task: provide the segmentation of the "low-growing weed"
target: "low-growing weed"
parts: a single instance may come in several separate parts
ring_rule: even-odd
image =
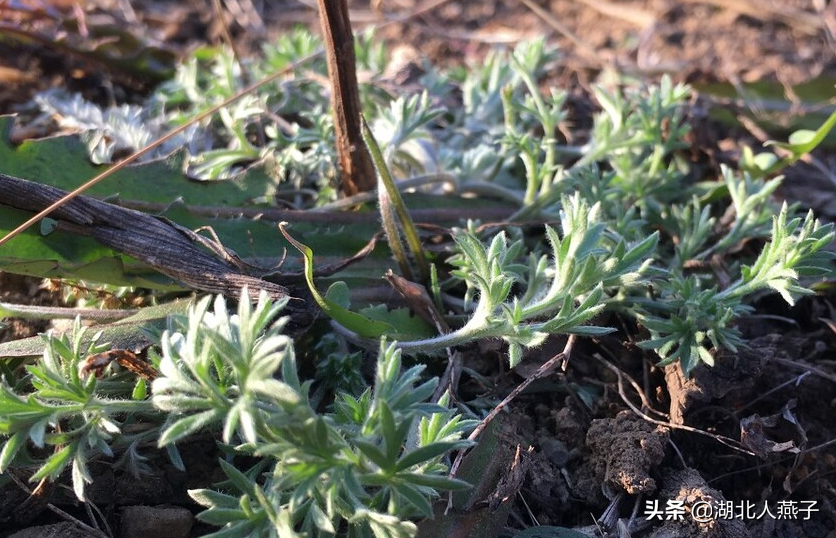
[[[192,490],[191,496],[207,509],[197,517],[222,528],[211,536],[414,536],[413,519],[432,515],[431,503],[441,492],[467,486],[447,476],[446,453],[466,445],[460,436],[472,423],[447,408],[449,398],[430,403],[436,381],[425,379],[422,366],[403,367],[401,353],[425,357],[443,349],[492,338],[506,342],[511,367],[552,334],[600,335],[613,331],[606,314],[616,312],[636,320],[641,347],[656,354],[663,365],[678,361],[686,375],[704,363],[712,365],[717,349],[735,350],[746,344],[735,324],[761,293],[777,292],[789,303],[810,292],[803,279],[830,275],[830,256],[823,248],[833,239],[832,227],[771,198],[782,178],[765,179],[822,140],[823,133],[807,133],[784,147],[791,155],[782,161],[748,153],[744,171],[723,167],[715,181],[697,181],[688,156],[687,87],[663,78],[657,87],[594,88],[600,108],[584,144],[565,144],[568,94],[558,89],[542,90],[539,82],[557,55],[540,40],[488,55],[480,65],[444,72],[425,65],[422,94],[390,96],[372,80],[363,87],[366,115],[383,148],[381,165],[398,177],[443,172],[452,179],[449,196],[491,196],[511,206],[513,217],[500,224],[470,222],[455,230],[445,252],[431,256],[429,287],[437,310],[449,315],[450,331],[427,339],[412,339],[390,324],[369,320],[315,291],[310,248],[293,241],[306,255],[306,275],[316,298],[341,329],[316,346],[322,368],[316,381],[299,379],[293,343],[276,319],[283,305],[262,298],[254,307],[244,300],[232,314],[222,298],[199,300],[185,317],[173,317],[150,361],[160,374],[150,387],[114,366],[100,377],[80,373],[82,358],[103,348],[97,343],[82,347],[79,326],[71,337],[50,338],[42,359],[22,373],[5,372],[0,389],[0,473],[15,465],[32,465],[34,480],[59,477],[68,467],[79,499],[92,479],[86,461],[123,451],[127,469],[143,472],[143,450],[152,439],[180,466],[176,445],[198,431],[215,431],[229,456],[219,462],[228,478],[223,489]],[[293,79],[252,95],[179,139],[191,152],[189,172],[204,179],[224,179],[256,161],[266,164],[281,184],[304,197],[303,208],[335,200],[333,133],[320,61]],[[92,157],[102,163],[120,149],[135,149],[153,133],[181,123],[242,89],[244,71],[257,78],[315,50],[317,41],[299,30],[266,47],[262,59],[248,61],[246,71],[227,50],[202,50],[180,67],[174,79],[162,85],[142,109],[95,110],[78,100],[52,95],[40,100],[45,111],[59,111],[87,127]],[[365,388],[358,370],[363,357],[350,342],[381,336],[374,387]],[[385,52],[366,38],[357,47],[361,67],[382,73]],[[235,466],[235,456],[256,457],[261,462],[246,471]],[[452,89],[461,91],[461,107],[442,108]],[[721,259],[726,279],[717,278],[711,261]],[[400,233],[396,224],[386,231],[394,243]],[[398,263],[409,266],[405,252]]]

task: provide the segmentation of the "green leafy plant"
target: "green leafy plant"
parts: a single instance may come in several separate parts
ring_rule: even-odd
[[[176,443],[199,431],[216,430],[232,455],[260,457],[263,463],[244,473],[224,459],[219,463],[230,480],[222,490],[192,490],[191,496],[208,509],[197,517],[223,528],[210,536],[333,536],[336,532],[357,536],[414,536],[415,527],[410,518],[431,516],[431,502],[441,491],[468,488],[466,483],[446,476],[445,454],[469,444],[460,437],[473,424],[447,409],[448,397],[434,404],[427,402],[436,387],[436,379],[422,379],[423,366],[402,367],[400,352],[394,344],[381,342],[374,387],[354,394],[338,390],[333,407],[323,412],[313,408],[308,394],[312,383],[298,379],[292,341],[281,332],[286,319],[275,319],[285,302],[273,303],[263,294],[255,306],[243,300],[232,314],[219,296],[210,312],[210,296],[195,304],[185,316],[173,316],[161,338],[161,355],[153,361],[160,371],[149,392],[144,382],[109,368],[101,378],[83,369],[83,356],[107,349],[100,344],[81,346],[84,330],[78,324],[72,340],[51,338],[40,364],[26,367],[27,375],[13,381],[5,376],[0,387],[0,432],[7,437],[0,452],[0,470],[5,472],[14,462],[28,463],[27,446],[43,459],[31,480],[56,479],[70,466],[76,495],[84,500],[84,486],[92,481],[87,461],[120,453],[128,468],[139,474],[146,469],[136,447],[156,440],[182,469]],[[144,417],[139,433],[126,433],[126,426]],[[34,389],[25,395],[27,383]]]
[[[401,342],[401,348],[412,351],[424,351],[456,345],[482,338],[501,338],[509,343],[510,364],[515,366],[522,357],[522,348],[538,345],[550,334],[567,333],[587,335],[605,334],[612,329],[584,325],[604,309],[608,293],[640,282],[643,274],[652,261],[648,254],[653,251],[658,238],[654,233],[641,242],[629,245],[620,237],[605,234],[604,224],[599,221],[598,206],[589,207],[577,196],[564,198],[560,233],[547,225],[546,230],[552,256],[530,254],[525,260],[523,243],[519,241],[509,243],[503,231],[496,235],[487,247],[470,231],[456,234],[457,255],[449,261],[457,268],[451,275],[464,281],[469,288],[464,301],[476,300],[466,325],[457,330],[430,340]],[[512,288],[516,282],[524,283],[525,291],[520,296],[511,297]]]
[[[143,458],[136,449],[143,444],[154,441],[160,433],[154,421],[149,419],[155,410],[146,397],[147,386],[143,379],[137,380],[129,373],[108,368],[107,374],[100,378],[91,371],[84,371],[85,356],[105,351],[109,347],[94,337],[91,344],[84,344],[85,330],[77,320],[71,337],[65,335],[59,338],[44,336],[47,344],[41,362],[25,367],[26,373],[16,379],[5,373],[0,384],[0,434],[7,437],[0,452],[0,473],[5,472],[17,461],[33,464],[38,468],[29,480],[36,481],[43,479],[55,480],[70,466],[74,491],[79,499],[85,500],[85,485],[92,481],[87,461],[101,456],[112,457],[119,450],[125,455],[119,460],[129,469],[136,473],[144,469]]]
[[[736,343],[736,339],[713,337],[747,311],[745,302],[768,287],[749,285],[709,293],[715,286],[710,272],[683,269],[705,263],[713,256],[728,257],[732,281],[747,262],[734,248],[750,240],[770,240],[776,207],[771,200],[781,178],[763,179],[770,170],[757,166],[752,155],[744,161],[744,174],[725,167],[713,187],[689,179],[690,165],[682,151],[689,128],[685,112],[690,89],[665,77],[657,87],[594,88],[602,112],[595,117],[588,142],[580,146],[559,145],[558,131],[565,117],[565,92],[542,90],[536,82],[557,56],[541,39],[521,44],[510,53],[492,52],[481,65],[445,72],[429,69],[422,79],[426,92],[413,96],[390,96],[376,90],[374,78],[364,89],[364,104],[382,149],[377,165],[390,199],[398,176],[441,170],[450,174],[458,191],[498,197],[516,209],[510,221],[574,217],[588,210],[594,214],[594,224],[562,226],[559,234],[549,228],[539,241],[516,244],[505,237],[489,243],[468,232],[457,233],[449,290],[459,282],[467,291],[461,314],[467,319],[446,336],[409,342],[391,324],[356,315],[325,297],[319,303],[341,323],[362,336],[390,335],[407,351],[426,351],[488,337],[507,340],[514,365],[525,347],[535,345],[551,332],[590,331],[582,324],[611,307],[652,324],[650,341],[663,359],[680,358],[688,371],[710,355],[711,347],[693,345],[704,333],[713,346]],[[243,99],[204,128],[213,140],[206,146],[196,132],[189,143],[211,148],[195,152],[190,165],[200,176],[220,178],[257,159],[265,162],[298,193],[313,189],[314,204],[333,199],[334,154],[326,94],[317,82],[302,77]],[[317,42],[299,30],[264,48],[263,60],[241,60],[222,50],[202,50],[183,65],[172,81],[160,87],[143,114],[163,125],[175,125],[240,90],[247,77],[261,76],[315,50]],[[790,144],[778,145],[794,159],[820,142],[833,123],[828,121],[819,131],[793,135]],[[392,212],[381,207],[391,243],[403,275],[411,275],[410,263]],[[357,44],[361,66],[381,68],[386,53],[366,37]],[[621,264],[624,255],[631,278],[589,289],[585,284],[609,279],[604,267]],[[436,105],[452,86],[462,88],[462,108],[445,111]],[[789,275],[784,289],[800,290],[797,275],[780,260],[774,272]],[[416,235],[407,225],[409,249],[418,261],[424,255]],[[557,245],[581,245],[571,263],[561,258]],[[660,337],[681,335],[669,349],[654,345]],[[305,255],[310,288],[314,289],[312,251]],[[689,313],[668,319],[680,303],[689,305]],[[817,256],[823,246],[817,242],[800,257]],[[601,268],[585,281],[584,266]],[[427,264],[419,263],[421,280],[427,280]],[[581,277],[581,283],[570,287],[563,279]],[[550,251],[554,265],[550,267],[541,253]],[[701,320],[673,329],[678,320]],[[793,208],[787,208],[786,222],[794,222]],[[323,61],[312,65],[313,72],[323,72]],[[822,228],[821,244],[830,237],[828,228]],[[664,301],[647,300],[645,290]],[[640,259],[630,257],[637,246]],[[528,275],[516,265],[529,266]],[[396,209],[405,215],[403,202]]]
[[[459,436],[471,424],[445,409],[446,398],[437,404],[426,403],[435,388],[435,380],[421,381],[421,365],[402,370],[399,350],[392,344],[381,343],[374,388],[357,395],[338,393],[332,410],[321,414],[309,405],[310,384],[298,380],[292,342],[280,332],[285,320],[273,321],[282,306],[262,297],[254,309],[246,301],[239,304],[237,315],[231,315],[220,297],[210,313],[208,298],[195,305],[187,317],[162,336],[161,376],[153,383],[153,404],[170,415],[159,439],[160,446],[172,445],[200,429],[216,427],[222,431],[222,440],[235,448],[235,453],[264,457],[263,471],[248,476],[225,462],[221,462],[233,488],[226,492],[207,490],[192,491],[193,498],[208,508],[198,518],[225,527],[213,536],[293,536],[301,532],[311,536],[330,536],[347,524],[351,536],[410,536],[415,532],[410,517],[431,515],[430,502],[440,491],[467,487],[466,483],[446,477],[442,457],[449,451],[466,445]]]
[[[77,328],[72,337],[47,338],[43,358],[23,371],[3,368],[0,389],[0,472],[21,464],[34,467],[33,479],[57,479],[69,468],[78,498],[91,478],[86,460],[117,457],[135,474],[145,470],[139,448],[153,440],[180,466],[177,446],[199,432],[214,432],[223,449],[224,483],[189,492],[206,509],[198,518],[221,528],[211,536],[414,536],[414,519],[431,516],[431,503],[442,492],[467,486],[447,476],[447,453],[468,445],[460,437],[473,424],[448,408],[449,397],[430,403],[437,381],[427,378],[419,361],[442,350],[493,338],[505,342],[511,367],[552,334],[601,335],[612,332],[610,312],[635,319],[639,345],[666,365],[678,362],[685,373],[714,362],[717,349],[737,350],[746,344],[736,325],[762,294],[777,292],[790,304],[809,292],[807,279],[830,275],[832,227],[773,199],[782,178],[766,178],[816,145],[836,121],[831,119],[819,131],[793,136],[785,157],[745,154],[740,171],[724,166],[711,181],[695,181],[686,151],[688,87],[663,78],[657,87],[594,88],[600,109],[584,144],[574,146],[563,133],[567,95],[559,90],[543,91],[538,82],[557,54],[539,40],[489,54],[482,65],[447,71],[426,68],[420,95],[390,95],[371,80],[362,91],[370,126],[365,133],[381,180],[377,195],[390,243],[403,276],[410,277],[413,260],[439,319],[432,336],[420,336],[384,305],[352,311],[350,286],[359,280],[347,270],[330,277],[328,292],[318,292],[313,249],[286,235],[303,256],[303,277],[319,307],[338,329],[307,354],[321,365],[314,379],[299,378],[295,343],[283,332],[282,303],[242,301],[232,313],[222,298],[198,300],[185,315],[171,315],[150,361],[161,372],[151,387],[113,366],[98,376],[81,373],[84,357],[106,348]],[[326,90],[314,77],[301,76],[252,95],[185,135],[190,173],[208,179],[228,178],[256,161],[265,166],[258,193],[217,181],[237,204],[273,201],[277,182],[297,207],[311,208],[334,201],[335,158]],[[43,110],[60,111],[87,128],[97,162],[138,143],[150,130],[179,124],[234,94],[252,77],[260,77],[316,50],[317,41],[300,30],[266,47],[262,59],[240,59],[223,49],[197,51],[142,109],[104,112],[75,99],[70,105],[42,97]],[[466,222],[430,253],[407,211],[406,176],[444,173],[444,189],[418,182],[424,202],[457,196],[454,206],[477,197],[496,199],[512,215],[502,223]],[[384,50],[365,38],[357,46],[361,64],[380,72],[385,62]],[[378,348],[374,386],[365,387],[357,343]],[[223,221],[245,236],[263,221]],[[454,88],[461,90],[462,106],[451,110],[441,105]],[[127,121],[122,139],[105,137]],[[347,202],[359,205],[374,198],[363,194]],[[404,366],[401,354],[409,354],[418,365]],[[188,194],[186,203],[207,202],[204,197]],[[316,61],[311,73],[323,74],[324,63]]]

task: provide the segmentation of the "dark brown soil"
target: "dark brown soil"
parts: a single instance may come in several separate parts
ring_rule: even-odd
[[[608,536],[667,538],[692,537],[835,538],[836,520],[836,315],[832,295],[807,299],[791,310],[765,298],[758,312],[784,318],[753,318],[742,324],[751,347],[717,355],[715,368],[700,368],[686,380],[678,366],[657,367],[654,358],[613,337],[586,344],[575,353],[566,374],[553,376],[560,382],[522,396],[511,408],[518,426],[516,443],[533,447],[522,483],[512,476],[518,494],[508,524],[516,529],[539,524],[604,530]],[[385,0],[372,7],[366,1],[351,1],[356,27],[404,17],[378,30],[378,36],[394,45],[410,45],[438,65],[477,61],[492,46],[543,34],[561,46],[564,56],[550,81],[572,90],[577,126],[587,122],[596,105],[589,99],[591,82],[613,70],[651,80],[663,73],[699,85],[717,82],[739,90],[741,84],[758,82],[778,88],[790,114],[801,100],[791,86],[816,80],[836,80],[835,56],[836,2],[791,0],[620,0],[537,0],[532,3],[548,13],[544,17],[519,0],[449,1],[422,12],[430,0]],[[151,81],[102,66],[61,50],[0,39],[0,113],[24,112],[33,93],[47,87],[64,86],[98,101],[131,101],[151,87]],[[141,483],[104,468],[92,494],[116,523],[120,506],[169,503],[190,507],[184,489],[206,484],[215,456],[203,454],[195,444],[188,476],[153,461],[155,471]],[[722,123],[710,115],[723,106],[741,119],[747,95],[737,95],[744,105],[704,93],[694,104],[694,152],[704,157],[705,167],[735,161],[742,146],[785,135],[781,121]],[[218,43],[222,25],[203,2],[134,1],[137,32],[177,53],[206,41]],[[810,518],[728,518],[699,523],[691,519],[660,521],[647,518],[647,502],[683,501],[687,508],[699,501],[766,504],[774,512],[779,503],[816,502]],[[784,195],[814,208],[824,219],[836,217],[836,153],[826,148],[788,172]],[[260,20],[229,23],[229,29],[244,50],[295,24],[317,25],[315,12],[299,1],[266,2]],[[56,300],[31,279],[0,274],[0,301],[51,304]],[[28,526],[62,521],[47,514],[21,525],[9,517],[25,498],[12,485],[0,490],[0,538]],[[21,338],[44,330],[46,325],[10,321],[0,338]],[[118,2],[86,2],[86,7],[98,17],[125,18]],[[506,373],[497,386],[509,388],[523,378]],[[622,372],[620,379],[598,360],[603,354]],[[83,520],[87,516],[62,493],[69,511]],[[582,402],[582,391],[599,395],[590,408]],[[815,105],[832,105],[832,92]],[[49,32],[47,22],[25,22]],[[194,526],[193,535],[208,532],[206,527]],[[628,378],[642,391],[642,402]]]

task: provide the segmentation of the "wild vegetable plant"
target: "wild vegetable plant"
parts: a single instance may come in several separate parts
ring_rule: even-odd
[[[330,536],[346,525],[351,536],[412,536],[415,528],[408,518],[431,516],[431,501],[440,491],[468,487],[464,482],[448,478],[442,458],[449,451],[467,444],[459,438],[469,424],[440,404],[426,403],[436,387],[436,380],[421,380],[422,365],[403,370],[399,351],[393,344],[381,343],[374,386],[358,395],[338,393],[332,410],[320,414],[309,402],[310,383],[298,379],[292,341],[281,332],[285,320],[274,320],[282,306],[262,297],[253,309],[247,301],[240,302],[237,315],[230,315],[222,298],[216,298],[212,312],[207,298],[191,309],[187,319],[162,335],[161,376],[153,383],[154,405],[170,415],[159,441],[161,447],[176,443],[202,428],[219,428],[222,440],[238,454],[261,457],[265,463],[258,472],[249,476],[225,462],[221,463],[234,488],[226,492],[199,490],[190,494],[208,509],[197,517],[225,527],[215,536],[296,536]]]
[[[77,321],[70,337],[64,335],[60,337],[43,336],[47,344],[40,362],[25,367],[25,374],[16,378],[5,373],[0,380],[0,435],[5,438],[0,455],[0,473],[6,472],[16,460],[35,467],[30,481],[57,480],[67,468],[71,469],[73,488],[80,501],[85,499],[85,486],[93,481],[87,462],[102,457],[112,458],[119,452],[118,464],[137,474],[148,469],[139,450],[143,445],[155,442],[160,432],[152,416],[158,413],[147,398],[147,387],[144,380],[136,380],[131,374],[110,369],[101,379],[93,371],[84,371],[84,358],[110,348],[95,335],[90,344],[84,344],[85,328]],[[180,462],[175,454],[172,461]]]
[[[293,342],[282,331],[286,318],[275,319],[286,302],[273,303],[263,294],[255,306],[243,300],[234,314],[219,296],[210,311],[210,296],[200,301],[184,316],[173,318],[161,338],[161,354],[153,361],[160,371],[149,390],[125,373],[108,372],[100,379],[91,373],[82,374],[83,356],[104,349],[104,345],[80,346],[84,330],[77,326],[73,339],[47,337],[49,344],[39,364],[27,367],[27,374],[18,380],[3,379],[0,390],[0,432],[6,437],[0,452],[0,469],[5,472],[13,463],[37,462],[38,468],[31,480],[56,479],[70,466],[75,493],[83,501],[85,485],[92,481],[87,461],[119,456],[132,462],[127,467],[137,473],[145,470],[137,447],[154,443],[167,449],[176,465],[183,467],[175,445],[199,431],[217,431],[230,457],[219,462],[229,480],[224,489],[191,490],[192,497],[207,508],[197,518],[223,528],[208,536],[333,536],[337,533],[360,537],[413,536],[417,527],[409,519],[431,516],[431,502],[443,491],[467,488],[469,484],[447,477],[446,453],[469,444],[460,437],[473,424],[447,409],[448,398],[428,404],[438,381],[422,377],[423,366],[402,367],[400,351],[391,343],[381,342],[374,385],[356,394],[337,390],[333,406],[323,411],[313,407],[309,396],[311,382],[298,379]],[[234,455],[261,458],[257,466],[244,472],[232,464]]]
[[[521,242],[501,234],[490,237],[462,229],[455,236],[449,276],[440,285],[445,290],[464,290],[464,322],[448,334],[419,341],[369,322],[375,336],[386,333],[409,352],[427,352],[484,338],[500,338],[509,343],[511,364],[516,364],[524,348],[536,345],[548,334],[558,332],[588,333],[603,330],[584,326],[598,314],[613,309],[636,318],[649,333],[644,346],[657,352],[664,362],[680,360],[686,373],[710,359],[713,348],[734,349],[742,343],[734,326],[739,316],[749,312],[748,301],[769,288],[789,300],[804,292],[799,278],[816,278],[828,273],[822,248],[832,237],[830,226],[820,226],[809,216],[801,224],[792,206],[781,211],[771,199],[782,178],[764,179],[816,145],[834,122],[829,120],[818,132],[801,132],[781,147],[792,155],[784,160],[744,152],[744,172],[724,167],[717,183],[695,183],[686,149],[688,87],[663,77],[658,87],[593,88],[602,111],[595,116],[588,141],[581,145],[560,144],[560,134],[565,128],[567,94],[559,89],[543,90],[537,83],[558,56],[540,40],[519,44],[511,53],[493,52],[481,64],[444,72],[425,66],[422,94],[390,96],[378,89],[374,78],[362,88],[367,117],[394,176],[442,172],[454,180],[454,191],[501,198],[516,210],[510,221],[559,220],[562,225]],[[319,84],[304,77],[274,86],[224,112],[210,128],[214,140],[191,138],[193,171],[204,177],[223,177],[257,158],[269,164],[280,179],[319,204],[333,199],[334,154],[326,94]],[[316,49],[316,40],[298,30],[265,47],[263,59],[239,62],[227,51],[202,51],[178,70],[174,80],[161,86],[147,107],[147,116],[173,125],[220,101],[244,85],[246,76],[260,76]],[[752,274],[736,246],[754,240],[767,242],[762,257],[772,251],[767,275]],[[382,70],[385,53],[368,38],[357,44],[360,67]],[[723,290],[708,267],[712,258],[725,260],[733,286]],[[454,88],[461,89],[462,107],[452,108],[440,106]],[[795,257],[776,257],[775,252],[794,247]],[[316,62],[310,69],[323,73],[323,62]],[[402,271],[407,271],[403,255],[398,257]]]
[[[190,492],[207,509],[198,517],[222,528],[212,536],[413,536],[416,528],[411,519],[431,515],[431,502],[440,492],[466,486],[446,476],[445,454],[465,445],[460,436],[470,423],[446,408],[447,398],[428,404],[436,382],[423,377],[423,366],[403,367],[401,353],[420,356],[486,339],[505,341],[511,366],[552,334],[602,335],[613,330],[608,313],[617,312],[638,322],[640,346],[655,353],[663,365],[678,361],[686,375],[701,364],[713,364],[715,351],[746,345],[735,324],[763,293],[777,292],[789,303],[810,292],[804,280],[829,274],[831,227],[771,199],[782,179],[765,177],[813,147],[836,120],[783,146],[793,154],[781,161],[750,153],[741,171],[723,167],[715,182],[696,182],[687,156],[687,87],[663,78],[658,87],[594,88],[601,109],[584,144],[571,144],[565,135],[567,93],[542,89],[538,83],[557,55],[540,40],[489,55],[481,65],[447,72],[427,69],[421,94],[390,96],[371,82],[362,93],[369,122],[383,148],[381,169],[398,177],[442,172],[452,179],[451,193],[495,197],[510,205],[514,215],[500,226],[466,222],[434,262],[429,289],[453,328],[448,332],[420,340],[381,318],[372,319],[316,292],[311,250],[293,240],[305,256],[305,277],[316,299],[342,331],[324,338],[316,353],[323,362],[316,383],[298,378],[294,346],[277,317],[283,305],[261,298],[255,308],[245,301],[231,314],[222,298],[200,300],[185,317],[172,317],[153,362],[161,371],[150,390],[125,373],[109,369],[102,378],[79,374],[83,356],[104,348],[80,345],[80,327],[71,339],[50,338],[43,359],[19,376],[6,372],[0,385],[0,473],[14,464],[34,464],[34,479],[56,478],[68,467],[79,499],[91,477],[85,461],[120,454],[130,470],[143,471],[141,447],[154,439],[178,463],[177,445],[199,431],[216,431],[227,455],[220,464],[228,478],[224,485]],[[278,179],[317,205],[335,199],[333,132],[324,89],[312,78],[300,77],[242,101],[182,140],[192,152],[191,172],[205,178],[224,178],[258,160]],[[202,51],[180,68],[174,80],[158,89],[141,114],[126,110],[125,117],[154,119],[160,127],[177,124],[235,93],[245,82],[312,52],[317,42],[298,31],[265,48],[264,57],[242,65],[227,51]],[[381,340],[374,386],[366,389],[358,373],[362,355],[342,334]],[[94,119],[91,141],[124,120],[92,112],[77,102],[78,115]],[[383,50],[362,39],[357,57],[382,72]],[[442,106],[453,87],[462,91],[461,107]],[[105,158],[119,147],[90,144],[96,159]],[[115,142],[129,147],[146,134],[141,130]],[[257,458],[256,466],[241,470],[235,457]],[[333,390],[333,406],[322,407]]]
[[[497,233],[486,247],[472,231],[463,231],[456,235],[457,255],[449,261],[456,268],[451,275],[466,282],[465,304],[474,302],[468,322],[457,330],[430,340],[401,342],[400,346],[407,351],[425,351],[456,345],[483,338],[501,338],[509,344],[510,365],[514,366],[521,360],[523,348],[539,345],[549,334],[566,333],[592,336],[609,333],[611,329],[585,324],[605,308],[607,294],[642,281],[642,275],[651,262],[648,253],[652,252],[658,239],[658,234],[652,234],[639,243],[629,244],[615,235],[605,235],[605,225],[599,221],[599,205],[590,207],[578,196],[564,197],[560,232],[547,225],[545,229],[550,248],[550,255],[524,254],[524,245],[520,239],[509,244],[504,232]],[[519,296],[511,296],[512,289],[517,282],[523,284],[525,292]]]

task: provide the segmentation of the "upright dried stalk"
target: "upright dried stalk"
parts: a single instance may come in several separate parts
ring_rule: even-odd
[[[325,44],[328,72],[332,87],[332,94],[331,98],[334,115],[336,141],[343,193],[349,196],[359,192],[372,190],[376,183],[373,165],[362,138],[360,120],[361,111],[356,73],[354,45],[346,0],[318,0],[320,21]]]

